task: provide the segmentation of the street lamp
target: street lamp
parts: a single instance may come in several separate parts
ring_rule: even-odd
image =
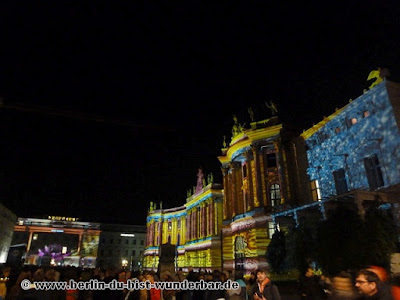
[[[125,270],[126,266],[127,268],[128,262],[126,259],[123,259],[122,262],[122,266]]]

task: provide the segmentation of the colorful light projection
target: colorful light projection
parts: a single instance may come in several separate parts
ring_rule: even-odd
[[[393,105],[398,105],[392,102],[398,101],[400,94],[400,85],[384,81],[336,112],[302,134],[307,146],[307,157],[309,164],[307,172],[311,180],[318,180],[322,199],[346,192],[346,190],[365,189],[374,189],[378,187],[383,187],[400,183],[400,147],[400,135]],[[381,177],[377,186],[371,185],[371,180],[367,174],[369,167],[381,173]],[[375,157],[374,161],[366,162],[370,157]]]
[[[99,235],[85,234],[84,234],[82,239],[81,254],[82,255],[86,256],[90,256],[97,257],[99,241]]]

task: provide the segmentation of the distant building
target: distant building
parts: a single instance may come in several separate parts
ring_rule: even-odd
[[[146,226],[134,225],[112,224],[101,224],[101,232],[97,262],[97,267],[108,268],[113,267],[117,268],[126,267],[126,268],[138,270],[142,268],[143,260],[143,252],[145,248],[146,236]]]
[[[74,266],[79,267],[94,268],[96,264],[97,253],[100,233],[100,224],[96,223],[82,222],[75,218],[56,216],[51,216],[47,219],[25,218],[18,218],[17,222],[14,227],[14,233],[11,247],[22,250],[9,254],[8,261],[9,264],[19,264],[21,263],[35,265]]]
[[[157,270],[159,265],[160,245],[169,243],[176,246],[175,260],[176,268],[181,268],[186,271],[191,267],[197,270],[212,270],[221,268],[221,241],[220,237],[222,221],[222,205],[223,193],[221,184],[213,183],[210,177],[207,184],[201,170],[199,170],[198,179],[198,183],[192,195],[189,195],[184,206],[169,209],[157,209],[151,205],[147,219],[147,240],[146,249],[144,255],[144,268],[147,269]]]
[[[0,202],[0,264],[6,263],[8,254],[9,253],[9,249],[11,245],[15,222],[17,218],[17,216],[4,206]]]

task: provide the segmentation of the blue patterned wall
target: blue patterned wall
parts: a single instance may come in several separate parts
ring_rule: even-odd
[[[385,80],[332,115],[332,119],[321,127],[305,140],[307,147],[307,155],[309,167],[307,172],[311,180],[318,180],[322,198],[326,198],[337,194],[334,180],[333,171],[343,168],[345,172],[345,178],[349,190],[360,189],[370,189],[364,164],[364,158],[377,154],[385,187],[396,184],[400,182],[400,139],[399,128],[394,115],[393,107],[389,99]],[[352,123],[353,118],[357,119],[357,122]],[[313,128],[307,130],[313,132]]]

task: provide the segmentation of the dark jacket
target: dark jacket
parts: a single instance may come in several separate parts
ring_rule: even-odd
[[[273,284],[269,281],[265,286],[263,291],[261,294],[260,290],[259,285],[260,284],[256,283],[253,288],[252,295],[251,294],[252,298],[254,294],[257,294],[261,299],[261,296],[263,296],[268,300],[281,300],[280,294],[278,289],[276,285]]]

